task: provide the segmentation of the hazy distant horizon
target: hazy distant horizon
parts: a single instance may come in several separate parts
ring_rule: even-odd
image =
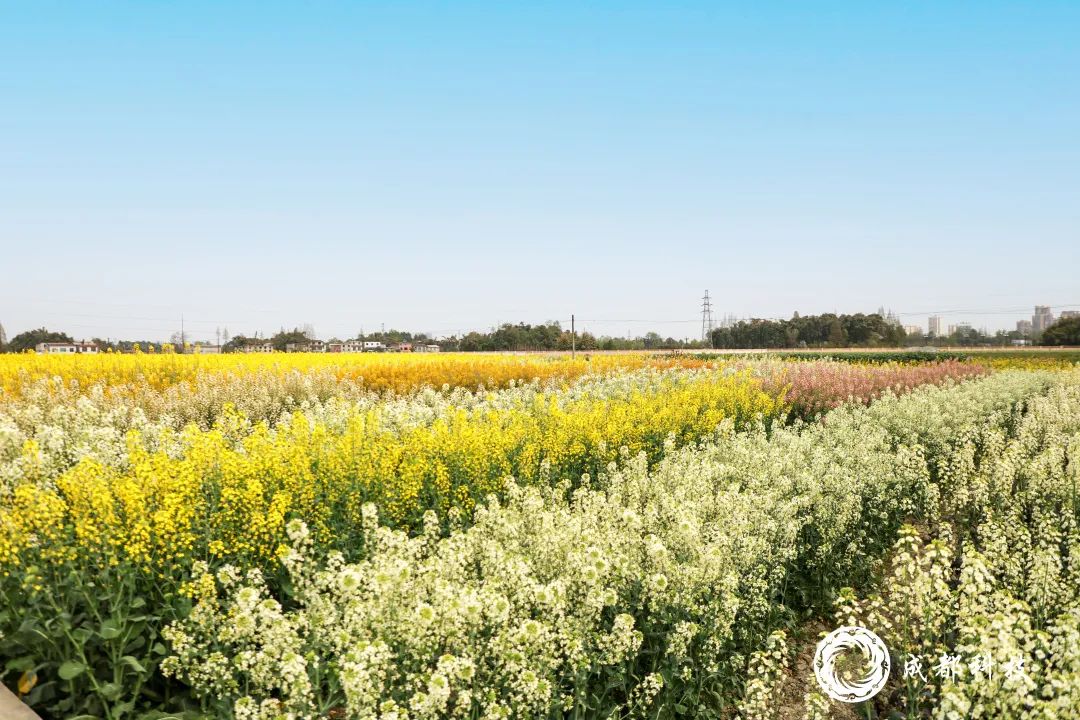
[[[166,340],[181,324],[194,339],[211,340],[218,326],[243,335],[312,323],[323,339],[385,327],[447,335],[513,322],[559,321],[601,335],[700,336],[700,297],[709,289],[717,318],[895,310],[904,324],[925,326],[928,313],[994,331],[1031,316],[1035,304],[1080,310],[1080,3],[891,4],[838,2],[819,4],[615,3],[516,5],[489,3],[22,3],[0,10],[0,320],[10,336],[41,325],[76,336]]]
[[[172,334],[182,329],[191,342],[213,342],[219,328],[231,335],[270,337],[281,329],[289,330],[310,325],[314,328],[316,338],[326,340],[332,338],[347,339],[355,337],[361,332],[374,333],[384,329],[423,333],[439,338],[454,335],[460,337],[472,331],[487,332],[504,323],[527,322],[531,324],[560,322],[566,330],[571,328],[570,317],[545,319],[507,318],[486,325],[464,326],[445,332],[423,327],[412,327],[391,323],[358,324],[349,331],[344,324],[334,330],[324,330],[321,324],[310,319],[284,325],[264,325],[251,329],[247,323],[226,323],[207,326],[215,321],[202,318],[178,318],[171,325],[168,318],[143,316],[128,319],[140,322],[152,322],[168,328],[165,334],[127,333],[78,332],[72,328],[86,329],[96,327],[90,320],[94,316],[80,313],[74,316],[78,322],[65,325],[46,322],[13,327],[0,320],[10,338],[21,332],[44,326],[50,330],[66,332],[77,339],[106,338],[113,340],[143,340],[167,342]],[[701,316],[692,319],[651,323],[647,320],[619,320],[576,317],[576,332],[589,332],[596,336],[640,337],[651,331],[678,339],[698,339],[701,333]],[[968,322],[976,329],[985,329],[992,334],[998,330],[1014,330],[1016,320],[1031,320],[1031,314],[1020,311],[1010,314],[1015,320],[1006,321],[999,327],[973,321],[975,314],[963,309],[945,309],[940,312],[942,330],[951,325]],[[908,316],[900,315],[902,325],[918,325],[925,333],[929,314],[921,314],[919,322]],[[879,309],[825,310],[813,313],[799,311],[800,316],[834,311],[838,314],[873,313]],[[734,318],[739,321],[754,318],[789,319],[793,313],[772,316],[760,314]],[[1062,309],[1080,310],[1080,303],[1066,306],[1051,306],[1056,318]],[[106,324],[111,327],[123,327],[124,317],[111,316]],[[714,311],[715,326],[720,326],[724,319],[724,313]],[[625,332],[605,330],[612,327],[627,327]],[[1006,312],[996,312],[991,316],[1001,318]],[[676,329],[670,332],[662,331],[664,327]]]

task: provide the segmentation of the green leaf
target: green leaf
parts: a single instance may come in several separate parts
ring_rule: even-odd
[[[8,660],[4,667],[9,671],[24,672],[34,668],[34,657],[28,655]]]
[[[135,609],[143,607],[146,605],[146,600],[142,597],[134,597],[130,605],[131,609]]]
[[[120,695],[122,691],[122,686],[117,683],[107,683],[99,689],[100,694],[107,700],[112,701],[116,700]]]
[[[134,657],[129,655],[126,655],[120,658],[120,662],[127,665],[137,672],[143,674],[147,673],[147,671],[143,665]]]
[[[123,652],[129,655],[136,654],[136,651],[141,650],[147,643],[145,635],[136,637],[124,647]]]
[[[64,680],[70,680],[78,676],[86,670],[86,666],[81,663],[73,661],[65,661],[60,667],[58,671],[59,677]]]
[[[100,632],[101,637],[106,640],[111,640],[121,636],[121,630],[118,623],[111,619],[105,621],[102,625]]]
[[[160,655],[167,655],[167,649],[165,645],[161,642],[157,642],[152,645],[151,650],[154,653]]]
[[[36,633],[41,634],[40,626],[35,619],[25,619],[20,625],[16,632],[20,634],[31,634]]]
[[[134,707],[134,700],[131,700],[113,705],[112,710],[112,716],[116,718],[120,718],[132,711]]]

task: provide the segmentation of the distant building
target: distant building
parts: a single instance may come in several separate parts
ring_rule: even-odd
[[[386,350],[386,346],[381,341],[363,341],[363,351],[368,352],[382,352]]]
[[[193,349],[194,354],[221,354],[221,345],[206,345],[196,344]]]
[[[1080,310],[1063,310],[1060,314],[1058,319],[1062,320],[1080,317]]]
[[[299,352],[322,353],[327,351],[327,344],[320,340],[309,340],[304,342],[292,342],[286,344],[286,352]]]
[[[928,318],[928,335],[934,337],[941,336],[941,320],[939,316],[933,315]]]
[[[250,341],[239,348],[238,351],[244,353],[270,353],[274,352],[273,344],[269,341]]]
[[[44,343],[38,343],[35,347],[36,353],[47,354],[98,354],[98,348],[96,344],[92,342],[46,342]]]
[[[961,322],[961,323],[949,325],[948,328],[948,334],[951,335],[959,331],[968,331],[972,329],[971,323],[966,322]]]
[[[395,345],[391,346],[391,351],[402,352],[413,352],[413,344],[408,342],[402,342]]]
[[[441,350],[440,346],[436,344],[422,344],[418,345],[415,345],[413,349],[414,352],[440,352]]]
[[[1041,332],[1054,323],[1054,317],[1049,306],[1035,306],[1035,312],[1032,318],[1032,328],[1034,332]]]
[[[359,340],[347,340],[342,343],[342,352],[350,353],[359,352],[363,352],[363,342]]]
[[[903,328],[906,334],[914,336],[920,336],[924,333],[921,327],[917,325],[904,325]]]
[[[901,322],[899,317],[892,309],[886,310],[883,306],[879,306],[878,312],[877,314],[882,317],[885,322],[891,325],[897,326],[901,326]]]
[[[1031,335],[1032,331],[1032,322],[1028,320],[1021,320],[1016,322],[1016,331],[1022,336],[1026,337]]]

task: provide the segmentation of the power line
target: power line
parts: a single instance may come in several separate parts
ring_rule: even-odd
[[[700,319],[659,320],[653,319],[583,319],[583,322],[604,323],[646,323],[657,324],[680,323],[695,323],[700,322]]]
[[[166,322],[175,323],[175,317],[155,317],[135,316],[113,315],[104,315],[89,313],[74,313],[55,311],[43,311],[37,314],[44,315],[109,320],[145,321],[152,322]],[[186,319],[188,323],[212,324],[225,323],[243,324],[257,322],[252,320],[235,320]]]
[[[998,315],[1028,312],[1032,310],[1032,305],[1007,308],[958,309],[942,310],[908,311],[895,313],[899,315],[954,315],[958,314],[981,315]],[[1073,303],[1069,304],[1047,305],[1052,309],[1064,309],[1080,307],[1080,303]]]

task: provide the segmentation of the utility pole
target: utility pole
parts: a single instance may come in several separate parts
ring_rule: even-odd
[[[702,311],[702,340],[708,342],[710,349],[712,346],[712,332],[714,328],[714,323],[711,303],[708,290],[706,290],[703,298]]]
[[[573,313],[571,318],[572,330],[572,359],[576,359],[576,335],[575,320],[575,316]]]

